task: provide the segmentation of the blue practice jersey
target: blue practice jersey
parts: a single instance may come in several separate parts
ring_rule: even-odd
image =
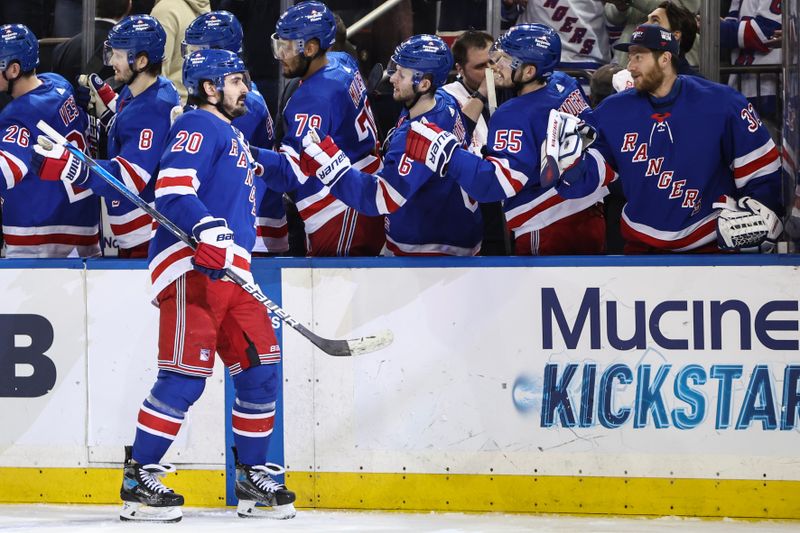
[[[99,162],[105,169],[148,203],[153,203],[155,182],[151,177],[157,173],[159,161],[165,145],[170,127],[170,119],[173,108],[180,105],[180,99],[173,82],[160,75],[153,84],[134,98],[126,84],[118,95],[117,113],[108,133],[108,160]],[[116,238],[120,248],[127,249],[149,241],[152,234],[152,218],[123,197],[103,180],[92,174],[88,183],[95,192],[105,197],[111,230]]]
[[[559,188],[562,195],[575,195],[583,189],[588,191],[603,179],[597,172],[614,174],[606,163],[618,173],[627,201],[622,214],[621,225],[624,239],[671,251],[687,251],[707,245],[715,241],[717,209],[712,205],[723,197],[752,196],[774,210],[780,210],[780,163],[777,149],[754,109],[741,94],[726,86],[693,76],[679,76],[671,94],[661,99],[654,99],[633,89],[609,97],[594,111],[600,134],[597,141],[589,148],[586,160],[586,182]]]
[[[282,165],[280,171],[270,171],[265,174],[267,186],[279,192],[293,191],[295,202],[305,225],[310,255],[349,255],[353,253],[378,253],[383,243],[375,240],[371,227],[382,226],[382,220],[356,215],[354,211],[330,194],[318,179],[308,179],[298,168],[299,155],[302,151],[302,140],[311,127],[317,130],[320,138],[330,135],[356,168],[368,173],[376,172],[380,167],[380,159],[377,154],[377,139],[376,128],[367,97],[366,88],[354,59],[345,53],[331,52],[327,56],[328,64],[302,82],[290,98],[282,114],[288,126],[280,149],[289,159],[289,164]],[[382,240],[382,228],[379,233]]]
[[[463,150],[455,150],[449,165],[449,172],[472,197],[481,202],[504,200],[504,210],[509,229],[514,231],[516,237],[545,227],[554,222],[579,212],[598,202],[608,193],[607,188],[601,187],[578,199],[566,199],[559,196],[553,188],[542,188],[539,182],[540,151],[545,138],[549,111],[555,109],[578,116],[590,123],[593,121],[588,103],[578,83],[571,77],[561,72],[554,72],[545,86],[533,92],[512,98],[499,107],[490,119],[485,158],[481,159]]]
[[[483,229],[479,205],[467,195],[453,178],[434,175],[423,163],[411,161],[405,154],[406,138],[411,122],[407,110],[403,110],[397,125],[389,137],[381,171],[373,175],[350,169],[331,187],[335,196],[360,212],[371,215],[386,214],[386,249],[392,255],[475,255],[479,252]],[[449,94],[439,88],[435,96],[435,107],[413,120],[434,123],[444,130],[454,133],[464,147],[470,143],[458,102]]]
[[[40,133],[36,122],[43,120],[81,149],[86,149],[85,134],[88,122],[85,112],[76,105],[72,87],[64,78],[56,74],[47,73],[38,75],[41,85],[10,102],[0,114],[0,194],[2,198],[3,235],[7,257],[88,257],[99,255],[99,200],[90,189],[79,188],[62,181],[43,181],[30,167],[34,143]]]
[[[288,251],[288,227],[282,193],[267,188],[265,181],[259,178],[256,182],[257,206],[257,237],[252,252],[269,253],[282,253]],[[245,102],[247,113],[233,120],[232,124],[241,131],[251,146],[268,149],[272,149],[274,145],[274,124],[263,96],[255,87],[246,95]]]
[[[233,270],[246,278],[250,278],[250,252],[255,241],[256,192],[254,183],[253,162],[248,145],[242,134],[229,123],[202,109],[187,111],[176,120],[169,133],[168,141],[160,162],[160,168],[155,188],[155,208],[189,234],[197,223],[206,216],[224,218],[234,234],[234,253]],[[192,268],[193,250],[159,225],[149,251],[149,264],[154,294],[158,294],[167,285]]]

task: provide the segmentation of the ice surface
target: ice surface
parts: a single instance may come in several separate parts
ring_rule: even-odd
[[[667,532],[698,533],[779,532],[800,531],[800,522],[782,521],[707,520],[674,517],[656,518],[588,517],[540,515],[385,512],[313,510],[299,510],[296,519],[282,521],[265,519],[242,519],[237,517],[234,508],[222,509],[185,508],[183,520],[175,524],[122,523],[118,518],[119,506],[61,505],[0,505],[0,532],[20,531],[89,532],[93,531],[136,533],[174,531],[210,531],[251,532],[260,531],[303,532],[442,532],[574,532],[586,533],[595,532],[621,533],[632,532]]]

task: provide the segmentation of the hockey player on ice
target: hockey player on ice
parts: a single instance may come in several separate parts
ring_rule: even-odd
[[[184,58],[193,51],[207,48],[228,50],[242,55],[243,30],[241,24],[234,15],[226,11],[215,11],[199,15],[187,28],[182,46]],[[278,255],[289,251],[287,218],[281,193],[268,189],[263,180],[257,180],[257,236],[253,252],[254,256]],[[252,86],[244,101],[248,112],[233,119],[232,124],[241,131],[251,146],[272,150],[274,142],[274,125],[265,100],[256,87]]]
[[[158,21],[149,15],[133,15],[122,20],[110,29],[104,48],[104,63],[114,69],[116,81],[124,84],[118,96],[96,73],[80,77],[79,84],[87,93],[88,109],[108,131],[108,160],[99,160],[99,164],[121,182],[148,202],[154,201],[155,181],[153,177],[167,139],[172,114],[180,110],[180,98],[172,82],[160,74],[164,54],[166,35]],[[90,188],[106,198],[110,226],[119,246],[119,256],[123,258],[146,258],[152,233],[153,220],[149,215],[129,202],[103,180],[91,173],[85,171],[70,181],[73,185]],[[34,149],[44,157],[59,159],[65,151],[59,145],[49,151],[38,146]]]
[[[6,257],[27,258],[62,257],[90,257],[99,255],[99,204],[92,191],[60,182],[59,177],[76,175],[80,169],[66,156],[42,169],[33,148],[38,130],[36,125],[39,120],[44,120],[80,148],[85,148],[86,113],[76,105],[72,87],[62,76],[53,73],[35,74],[39,62],[37,37],[26,26],[19,24],[0,25],[0,89],[14,99],[0,112],[0,193]]]
[[[216,352],[229,370],[236,391],[232,417],[236,464],[235,492],[239,499],[238,514],[243,517],[293,518],[295,494],[272,477],[284,471],[280,466],[265,463],[273,426],[278,388],[278,366],[282,354],[264,307],[239,285],[222,279],[227,268],[251,282],[250,251],[256,238],[254,164],[245,138],[230,122],[246,112],[245,100],[250,88],[243,61],[234,53],[226,50],[203,49],[191,53],[184,62],[183,81],[189,92],[189,103],[197,107],[180,116],[170,130],[155,188],[156,208],[199,243],[195,251],[159,225],[150,248],[149,267],[160,315],[157,381],[139,410],[134,444],[126,449],[121,496],[124,504],[120,517],[124,520],[179,521],[184,498],[162,484],[159,477],[175,467],[159,464],[185,419],[187,411],[203,392],[206,378],[211,376]]]
[[[483,158],[460,148],[458,139],[430,124],[412,123],[407,139],[406,154],[411,159],[424,162],[430,169],[440,173],[447,166],[446,173],[454,178],[469,195],[478,201],[503,201],[508,228],[514,232],[514,246],[516,255],[595,254],[605,252],[605,223],[600,202],[608,191],[604,186],[577,200],[568,200],[557,195],[550,185],[540,183],[540,151],[546,137],[549,111],[555,109],[590,120],[591,111],[582,90],[573,78],[554,70],[560,59],[561,44],[558,33],[543,24],[526,24],[513,27],[497,40],[490,53],[490,59],[497,86],[517,89],[517,96],[502,104],[490,119],[486,154]]]
[[[389,133],[381,171],[371,174],[356,169],[329,136],[316,144],[308,134],[299,165],[302,171],[318,178],[343,202],[363,213],[373,215],[386,214],[386,255],[450,255],[465,256],[476,255],[480,250],[483,226],[478,204],[467,195],[452,177],[431,172],[424,164],[410,161],[405,155],[406,135],[412,122],[433,122],[455,135],[462,147],[470,143],[458,102],[451,95],[439,89],[445,82],[453,64],[452,54],[446,44],[437,36],[417,35],[406,40],[396,48],[389,64],[390,81],[393,86],[393,98],[405,106],[394,129]]]

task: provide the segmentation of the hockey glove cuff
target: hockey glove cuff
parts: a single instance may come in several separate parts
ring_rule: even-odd
[[[351,162],[345,153],[341,151],[330,136],[326,136],[322,141],[315,141],[307,135],[303,141],[304,146],[299,163],[301,172],[308,176],[316,176],[325,186],[331,186],[345,173],[351,168]]]
[[[62,180],[78,186],[84,185],[88,179],[89,170],[81,161],[65,148],[52,142],[49,138],[40,135],[31,158],[31,166],[41,179],[47,181],[55,181]]]
[[[773,251],[783,230],[783,225],[779,217],[770,209],[757,200],[747,196],[734,201],[726,196],[723,201],[712,204],[717,208],[721,208],[717,221],[717,242],[721,250],[754,253],[768,253]]]
[[[423,162],[432,171],[442,177],[446,174],[446,168],[455,150],[459,145],[459,141],[452,133],[444,131],[435,124],[413,121],[408,131],[406,139],[406,154],[410,159]]]
[[[205,217],[193,227],[192,232],[197,244],[192,262],[195,269],[204,274],[213,280],[217,280],[225,276],[225,270],[233,264],[233,251],[234,235],[223,218]]]

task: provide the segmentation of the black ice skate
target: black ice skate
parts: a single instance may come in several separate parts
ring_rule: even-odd
[[[236,474],[235,493],[239,501],[237,510],[239,517],[260,517],[276,519],[291,519],[297,514],[293,504],[295,500],[295,493],[287,489],[285,485],[276,482],[271,476],[282,474],[285,470],[278,465],[270,463],[263,465],[250,466],[239,463],[237,458],[236,465]],[[234,457],[236,453],[234,448]]]
[[[176,470],[172,464],[151,464],[143,465],[133,462],[131,457],[132,447],[126,445],[122,485],[120,491],[120,496],[124,503],[120,516],[121,521],[130,521],[175,522],[182,520],[182,513],[180,506],[184,505],[184,498],[162,484],[159,478]]]

